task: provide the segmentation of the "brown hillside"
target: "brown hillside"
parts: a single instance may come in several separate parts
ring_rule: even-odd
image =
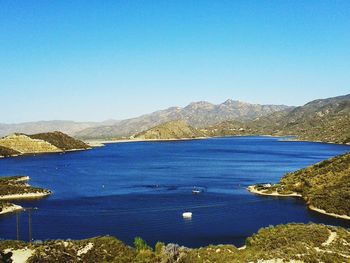
[[[202,132],[190,126],[183,121],[179,120],[177,121],[171,121],[157,126],[146,131],[140,133],[134,136],[135,139],[149,139],[160,140],[179,139],[196,138],[205,136]]]
[[[31,135],[29,135],[30,138],[35,139],[43,140],[65,151],[69,150],[86,149],[90,148],[88,145],[81,141],[73,138],[61,132],[56,131],[54,132],[42,133]]]

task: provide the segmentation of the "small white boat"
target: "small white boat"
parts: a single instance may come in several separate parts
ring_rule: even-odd
[[[194,194],[200,194],[202,191],[198,189],[193,189],[192,192]]]
[[[183,218],[192,218],[192,212],[185,212],[182,214]]]

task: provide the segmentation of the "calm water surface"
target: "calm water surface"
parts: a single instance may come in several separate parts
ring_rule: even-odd
[[[294,198],[260,197],[249,193],[245,189],[248,185],[264,182],[277,182],[284,173],[296,170],[350,150],[349,146],[304,142],[286,142],[272,137],[234,137],[201,140],[168,142],[146,142],[110,144],[104,147],[86,151],[61,154],[51,154],[4,159],[0,160],[0,175],[30,175],[32,185],[48,188],[53,191],[53,196],[39,201],[16,202],[24,206],[35,206],[39,209],[33,213],[33,238],[42,240],[46,239],[67,238],[78,239],[107,234],[115,236],[131,245],[135,236],[140,236],[153,246],[156,241],[172,242],[191,247],[222,243],[232,243],[240,247],[244,242],[245,238],[265,226],[291,222],[313,222],[350,227],[349,222],[318,214],[308,210],[302,200]],[[16,238],[15,215],[0,216],[0,237],[8,239]],[[20,219],[22,240],[27,238],[27,213],[22,213]],[[194,214],[192,220],[184,220],[181,215],[185,211],[190,211]],[[194,196],[191,191],[194,186],[202,188],[205,192]]]

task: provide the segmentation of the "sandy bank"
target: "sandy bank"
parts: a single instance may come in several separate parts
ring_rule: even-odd
[[[17,182],[25,182],[30,180],[30,177],[28,176],[22,176],[18,178],[14,181]]]
[[[89,145],[89,146],[94,148],[97,147],[102,147],[106,145],[102,142],[100,141],[85,141],[85,143]]]
[[[275,192],[269,193],[263,192],[268,190],[257,190],[255,185],[252,185],[247,188],[248,191],[255,194],[267,196],[272,196],[289,197],[302,197],[302,195],[295,192],[294,192],[290,194],[281,194],[276,191]]]
[[[17,205],[13,204],[9,204],[9,205],[3,208],[1,212],[0,210],[0,215],[1,215],[5,214],[10,213],[24,209],[22,207],[22,206]]]
[[[343,219],[350,220],[350,216],[344,215],[340,215],[333,213],[329,213],[322,209],[317,208],[311,205],[309,205],[308,208],[313,211],[314,211],[330,216]]]
[[[30,180],[30,177],[28,176],[3,176],[5,177],[0,177],[0,181],[3,180],[16,183],[26,182]]]
[[[90,148],[85,148],[71,149],[61,150],[63,151],[59,152],[59,154],[63,154],[68,152],[72,152],[83,151],[92,149],[92,147],[88,147]]]
[[[24,199],[35,199],[45,197],[51,194],[52,193],[48,191],[46,192],[40,192],[30,193],[16,194],[2,195],[0,196],[0,200],[7,200]]]
[[[0,155],[0,158],[4,158],[15,157],[22,155],[20,154],[12,154],[14,155],[10,155],[6,156]]]
[[[25,248],[21,249],[5,249],[4,251],[5,253],[12,252],[12,256],[11,258],[13,263],[23,263],[27,262],[28,259],[34,254],[34,250],[28,248]]]
[[[97,145],[98,148],[100,144],[102,147],[104,144],[121,143],[143,142],[159,142],[178,141],[185,141],[194,140],[209,139],[213,137],[198,137],[196,138],[184,138],[166,139],[126,139],[114,140],[88,141],[85,142],[92,146],[96,144]]]

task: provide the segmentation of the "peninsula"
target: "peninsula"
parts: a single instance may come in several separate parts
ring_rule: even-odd
[[[56,153],[68,151],[84,150],[92,148],[85,143],[79,140],[73,138],[61,132],[50,132],[48,133],[43,133],[31,135],[21,134],[17,133],[4,137],[0,139],[0,157],[5,157],[16,156],[26,154],[51,153]]]
[[[350,220],[350,200],[349,196],[350,182],[350,153],[346,153],[321,162],[303,169],[284,175],[278,184],[265,184],[255,185],[248,187],[248,190],[253,193],[261,195],[280,196],[293,196],[302,197],[306,202],[309,208],[314,211],[336,217]]]
[[[51,191],[46,189],[34,187],[30,186],[27,182],[31,179],[27,176],[12,176],[10,177],[0,177],[0,215],[12,212],[23,209],[21,206],[6,202],[9,200],[30,199],[36,199],[46,197],[50,195]]]

